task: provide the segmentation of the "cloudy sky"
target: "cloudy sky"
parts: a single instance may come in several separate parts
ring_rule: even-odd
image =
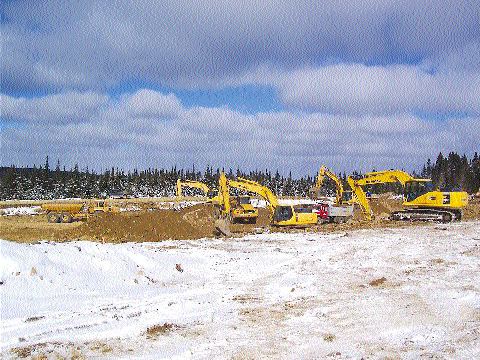
[[[1,163],[21,165],[42,164],[47,154],[54,163],[57,158],[68,167],[75,163],[99,170],[115,166],[126,169],[156,167],[214,167],[279,170],[284,174],[291,170],[296,175],[313,174],[323,162],[336,171],[365,170],[398,167],[413,171],[429,157],[435,158],[439,151],[456,151],[470,156],[480,149],[480,0],[408,1],[271,1],[169,1],[3,1],[1,5]]]

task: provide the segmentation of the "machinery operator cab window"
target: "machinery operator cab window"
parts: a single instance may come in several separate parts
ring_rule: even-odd
[[[297,205],[299,206],[294,206],[295,212],[298,213],[311,213],[313,209],[313,206]]]
[[[292,218],[293,214],[292,208],[289,206],[279,206],[275,208],[274,219],[277,221],[284,221],[288,220]]]
[[[411,181],[405,183],[404,194],[404,196],[407,202],[413,201],[414,200],[420,196],[421,196],[427,193],[435,190],[433,183],[428,181]]]
[[[342,202],[346,202],[352,200],[352,191],[344,191],[342,195]]]
[[[249,204],[250,202],[250,198],[247,196],[239,196],[237,199],[238,204]]]

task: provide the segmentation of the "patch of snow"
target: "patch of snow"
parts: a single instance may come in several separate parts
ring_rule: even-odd
[[[139,207],[135,205],[128,205],[130,206],[120,208],[120,212],[127,212],[136,211],[140,211],[143,210]]]
[[[41,211],[41,207],[39,206],[30,206],[28,207],[13,207],[0,209],[0,215],[7,216],[15,216],[32,215],[36,215]]]
[[[312,205],[318,203],[314,200],[308,199],[278,199],[279,204],[282,205],[299,205],[303,204],[308,205]]]
[[[0,289],[1,299],[0,352],[6,358],[12,348],[39,344],[62,356],[68,356],[73,344],[86,358],[103,356],[91,345],[100,342],[111,349],[106,355],[113,358],[328,358],[419,358],[432,354],[448,358],[480,358],[480,287],[480,221],[441,225],[411,226],[407,228],[372,229],[326,234],[305,232],[252,234],[241,238],[143,243],[106,244],[81,241],[58,243],[46,242],[26,244],[0,240]],[[171,330],[158,333],[146,329],[171,323]]]
[[[158,209],[173,209],[178,210],[189,207],[199,204],[205,203],[205,201],[183,201],[177,202],[172,201],[168,202],[159,202],[157,206]]]
[[[252,198],[251,197],[250,202],[254,208],[265,208],[267,207],[267,203],[266,200],[254,198]]]

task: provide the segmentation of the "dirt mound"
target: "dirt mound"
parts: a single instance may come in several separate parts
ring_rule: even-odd
[[[163,204],[146,202],[140,204],[141,211],[129,211],[118,213],[97,214],[89,217],[87,221],[78,221],[69,224],[57,223],[48,223],[45,215],[33,216],[0,216],[0,238],[3,239],[24,242],[29,242],[41,240],[66,241],[79,239],[109,242],[144,241],[157,241],[173,239],[195,239],[214,236],[213,204],[199,204],[187,207],[177,211],[172,208]],[[256,228],[268,226],[269,222],[269,210],[260,207],[257,224],[231,224],[231,233],[235,236],[240,236],[249,232],[256,232]]]
[[[476,198],[478,199],[471,199],[465,209],[463,209],[463,219],[466,220],[480,219],[480,199]]]
[[[140,241],[156,241],[172,239],[194,239],[213,236],[213,228],[212,205],[201,204],[182,209],[179,211],[165,210],[143,211],[129,213],[129,212],[117,214],[101,214],[95,217],[91,217],[88,221],[77,228],[73,229],[69,236],[74,238],[113,242]]]
[[[206,237],[211,237],[215,235],[213,212],[213,204],[199,204],[176,211],[163,209],[148,211],[128,212],[117,214],[101,214],[95,217],[91,217],[88,221],[70,232],[69,237],[109,242],[144,241],[158,241],[172,239],[196,239]],[[230,224],[230,231],[234,234],[243,234],[247,232],[252,232],[256,228],[269,225],[269,212],[265,209],[259,209],[259,216],[257,224]]]
[[[381,194],[378,198],[374,198],[370,199],[370,206],[373,212],[375,219],[387,219],[392,212],[397,211],[402,209],[402,199],[395,199],[391,198],[391,194]],[[354,220],[361,221],[365,219],[364,215],[359,205],[355,205],[354,212]]]

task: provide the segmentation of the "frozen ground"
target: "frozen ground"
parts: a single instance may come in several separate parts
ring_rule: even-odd
[[[30,356],[43,354],[53,358],[57,355],[120,358],[288,358],[292,359],[341,358],[417,358],[422,357],[466,359],[480,358],[480,221],[453,224],[370,230],[325,235],[308,233],[251,235],[240,239],[181,241],[150,243],[105,244],[86,242],[24,244],[1,241],[0,271],[1,311],[0,357]]]

